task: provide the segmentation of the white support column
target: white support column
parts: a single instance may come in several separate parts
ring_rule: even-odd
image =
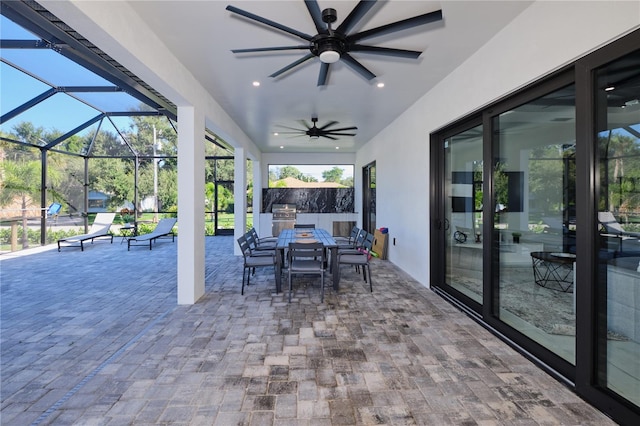
[[[253,160],[253,203],[252,207],[253,211],[253,223],[259,235],[263,235],[262,231],[260,228],[260,216],[262,204],[262,181],[261,166],[261,162],[257,160]]]
[[[247,165],[246,167],[247,157],[244,148],[235,148],[234,153],[234,225],[234,239],[236,240],[242,236],[246,231],[246,222],[247,200],[246,192],[247,188]],[[234,244],[234,252],[237,256],[241,254],[238,244]]]
[[[204,115],[192,107],[178,107],[178,209],[179,215],[178,219],[179,235],[178,241],[177,280],[178,284],[177,293],[178,304],[194,304],[204,293],[205,285],[204,281],[205,269],[205,242],[204,238],[205,220],[204,214],[205,208],[205,193],[204,188],[205,168],[204,130],[205,126]]]

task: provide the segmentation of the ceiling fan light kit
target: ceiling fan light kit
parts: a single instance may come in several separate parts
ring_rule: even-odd
[[[414,59],[418,58],[422,52],[416,51],[358,44],[360,41],[373,37],[410,29],[419,26],[442,20],[442,11],[438,10],[374,28],[350,34],[350,30],[363,18],[376,2],[369,0],[361,0],[341,23],[334,30],[331,25],[337,21],[337,11],[331,7],[321,11],[316,0],[305,0],[305,4],[315,25],[317,34],[313,36],[268,19],[229,5],[225,8],[233,13],[298,37],[309,42],[305,45],[252,48],[231,50],[235,53],[264,52],[290,50],[309,50],[308,54],[270,75],[274,78],[297,67],[308,60],[318,57],[322,63],[317,83],[318,86],[326,86],[330,65],[341,60],[346,65],[366,79],[370,81],[376,78],[375,74],[350,55],[350,52],[356,52]]]
[[[340,53],[334,50],[327,50],[322,52],[319,56],[320,60],[324,63],[329,64],[337,62],[340,58]]]

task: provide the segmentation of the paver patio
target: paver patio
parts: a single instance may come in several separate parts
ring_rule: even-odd
[[[344,268],[339,295],[328,284],[323,305],[316,279],[301,280],[290,305],[283,293],[275,294],[272,270],[259,271],[241,297],[242,259],[233,255],[234,238],[206,237],[206,294],[194,305],[183,306],[176,303],[176,243],[160,240],[152,249],[126,250],[126,244],[97,242],[81,251],[69,248],[60,253],[53,249],[22,256],[0,255],[1,303],[1,424],[156,425],[382,425],[605,425],[613,422],[462,313],[387,261],[373,259],[374,293],[352,269]]]

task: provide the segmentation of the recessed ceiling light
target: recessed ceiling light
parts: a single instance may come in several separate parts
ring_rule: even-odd
[[[382,88],[386,85],[382,82],[378,82],[380,83],[377,83],[377,86],[378,88]]]
[[[260,86],[260,82],[258,81],[253,81],[252,85],[255,87],[256,87]]]
[[[277,136],[280,134],[278,132],[274,132],[273,135],[273,136]]]
[[[607,91],[611,91],[615,90],[615,86],[611,85],[604,88],[606,89],[603,90]]]
[[[335,149],[338,150],[339,150],[339,146],[336,146]]]
[[[280,149],[284,149],[284,145],[283,147],[281,144]]]

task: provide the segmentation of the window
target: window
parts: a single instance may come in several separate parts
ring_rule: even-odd
[[[354,165],[269,165],[269,188],[353,188]]]

